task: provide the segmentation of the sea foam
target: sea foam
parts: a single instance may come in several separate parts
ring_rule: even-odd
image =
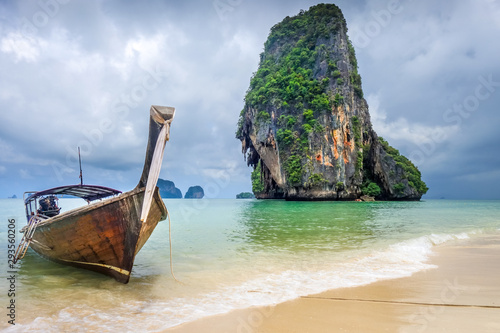
[[[226,313],[233,310],[247,308],[254,306],[266,306],[273,305],[302,296],[318,293],[332,289],[361,286],[382,280],[406,277],[423,270],[437,267],[428,263],[433,247],[450,241],[470,238],[468,232],[458,234],[433,234],[403,241],[379,249],[366,252],[362,255],[339,262],[331,262],[327,260],[310,258],[301,262],[292,269],[279,272],[261,274],[234,285],[227,285],[194,296],[152,301],[125,301],[114,308],[99,309],[86,306],[73,305],[60,310],[57,316],[38,318],[29,325],[17,325],[6,330],[7,332],[36,331],[41,332],[64,331],[71,328],[73,332],[117,330],[128,332],[154,332],[208,316]]]

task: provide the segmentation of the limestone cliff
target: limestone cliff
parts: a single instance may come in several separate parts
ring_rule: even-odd
[[[159,189],[160,195],[163,198],[182,198],[182,192],[177,188],[173,182],[168,180],[158,179],[157,185]]]
[[[204,191],[202,187],[200,186],[190,186],[184,197],[186,199],[202,199],[204,196]]]
[[[243,152],[249,165],[253,166],[252,180],[253,190],[257,198],[284,198],[292,200],[355,200],[364,194],[387,200],[418,200],[428,190],[417,168],[407,159],[376,134],[372,127],[367,103],[364,98],[354,49],[348,38],[346,22],[341,11],[337,6],[329,4],[319,4],[293,17],[288,17],[272,28],[261,55],[259,68],[252,78],[245,99],[245,105],[240,115],[236,137],[241,140]]]

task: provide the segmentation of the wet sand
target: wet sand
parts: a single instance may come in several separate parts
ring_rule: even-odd
[[[459,241],[435,248],[435,254],[429,261],[438,267],[417,273],[410,277],[381,281],[365,286],[331,290],[320,294],[307,296],[274,306],[264,307],[255,307],[206,318],[172,328],[166,331],[180,333],[209,332],[260,332],[264,333],[297,332],[468,332],[500,332],[500,236],[483,236],[472,239]]]

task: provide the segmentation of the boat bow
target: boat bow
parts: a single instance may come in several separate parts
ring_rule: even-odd
[[[142,175],[138,185],[136,186],[139,188],[146,187],[145,194],[140,217],[141,222],[145,223],[150,209],[160,172],[166,143],[169,139],[170,133],[170,125],[173,120],[175,113],[175,108],[169,107],[158,106],[152,105],[150,111],[150,123],[149,136],[144,167]]]

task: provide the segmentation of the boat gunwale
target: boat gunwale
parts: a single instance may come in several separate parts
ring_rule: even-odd
[[[46,226],[51,224],[56,223],[60,220],[93,210],[97,208],[103,207],[121,200],[125,199],[125,197],[129,197],[137,194],[141,192],[141,191],[145,191],[145,187],[140,188],[134,188],[133,190],[121,193],[120,195],[114,197],[102,199],[101,200],[92,202],[87,205],[79,207],[74,208],[68,211],[61,213],[58,215],[47,219],[42,221],[37,224],[37,228]],[[26,224],[20,231],[22,233],[27,226]],[[167,214],[166,213],[166,207],[163,205],[165,211],[163,215]]]

